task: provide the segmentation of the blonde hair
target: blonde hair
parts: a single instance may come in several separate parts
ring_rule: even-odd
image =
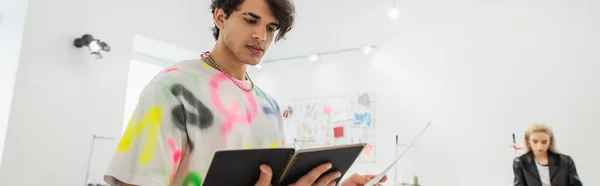
[[[554,153],[558,153],[558,151],[555,144],[556,144],[555,138],[551,128],[545,124],[539,123],[534,123],[526,130],[525,135],[525,147],[526,145],[525,153],[532,151],[532,149],[529,143],[531,133],[542,132],[548,134],[550,139],[549,150],[550,151]]]

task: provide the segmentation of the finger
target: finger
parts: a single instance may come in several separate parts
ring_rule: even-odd
[[[261,171],[259,179],[256,183],[255,186],[270,186],[270,184],[272,176],[272,172],[271,168],[267,165],[260,165],[260,171]]]
[[[335,171],[335,172],[330,173],[324,176],[317,180],[315,184],[313,185],[320,186],[325,186],[331,184],[333,182],[335,186],[335,181],[333,181],[341,176],[341,173],[339,171]]]
[[[377,175],[367,174],[363,176],[369,179],[374,179],[376,176]]]
[[[387,175],[383,175],[385,176],[380,180],[379,181],[379,182],[383,182],[387,181],[388,178]]]
[[[333,181],[331,182],[326,186],[336,186],[337,184],[337,182]]]
[[[375,179],[376,175],[368,174],[363,176],[367,178],[370,180]],[[388,177],[387,179],[387,175],[384,175],[379,181],[379,182],[383,182],[387,181]]]
[[[313,169],[307,174],[301,178],[299,179],[297,183],[305,184],[308,185],[312,185],[320,176],[321,175],[332,167],[333,166],[329,163],[324,163],[326,164],[322,164]]]
[[[355,173],[356,174],[354,174],[349,178],[352,183],[358,185],[363,185],[369,182],[371,179],[368,178],[368,177],[360,175]]]

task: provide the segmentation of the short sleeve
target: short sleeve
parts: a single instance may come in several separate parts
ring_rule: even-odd
[[[277,115],[277,119],[280,133],[282,139],[281,143],[282,147],[286,145],[286,141],[288,141],[288,139],[286,139],[286,132],[284,131],[288,130],[285,128],[285,120],[284,120],[282,111],[280,109],[279,104],[275,101],[273,101],[275,106],[275,114]]]
[[[170,184],[176,172],[182,157],[182,148],[185,144],[187,137],[184,127],[178,127],[173,117],[173,110],[182,106],[181,102],[172,92],[168,86],[158,82],[152,82],[145,87],[139,98],[138,104],[133,113],[126,129],[120,140],[105,177],[105,181],[112,186],[117,186],[122,182],[134,185],[149,186],[166,186]]]

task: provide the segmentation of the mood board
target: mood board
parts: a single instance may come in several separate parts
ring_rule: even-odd
[[[283,100],[279,103],[284,120],[285,142],[287,146],[293,146],[297,148],[303,148],[334,145],[339,145],[355,143],[368,143],[357,161],[360,162],[375,162],[375,97],[374,93],[361,93],[351,95],[319,97],[313,97]]]

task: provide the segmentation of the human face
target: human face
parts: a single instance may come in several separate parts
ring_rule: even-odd
[[[531,134],[529,138],[529,144],[534,154],[541,154],[546,153],[549,148],[551,142],[550,141],[550,137],[547,133],[543,132],[535,132]]]
[[[219,38],[226,46],[242,63],[250,65],[257,65],[271,44],[278,28],[278,22],[272,13],[266,0],[245,0],[237,9],[233,11],[228,19],[225,19],[226,16],[222,10],[216,11],[215,21],[220,29],[221,30]]]

